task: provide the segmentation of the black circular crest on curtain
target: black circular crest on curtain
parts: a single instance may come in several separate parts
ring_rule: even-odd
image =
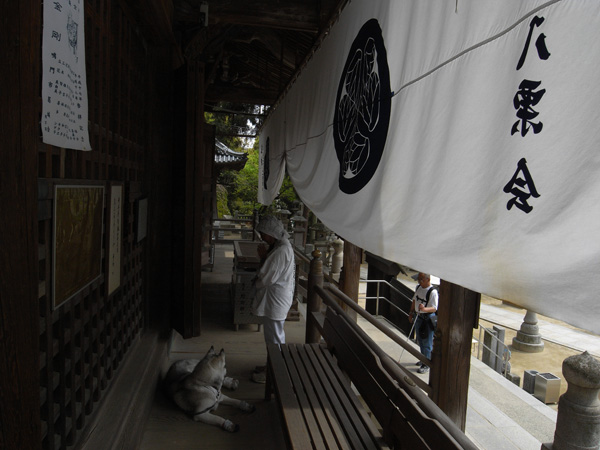
[[[270,170],[269,165],[269,153],[270,139],[271,138],[267,137],[266,141],[264,157],[263,164],[263,186],[265,190],[268,190],[267,186],[267,182],[269,177]]]
[[[380,26],[376,19],[371,19],[362,26],[351,46],[338,87],[333,126],[333,135],[336,152],[340,164],[339,189],[348,194],[352,194],[361,190],[372,178],[380,162],[384,150],[389,126],[391,102],[390,77],[386,51]]]

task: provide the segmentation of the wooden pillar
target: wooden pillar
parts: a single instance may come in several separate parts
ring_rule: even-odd
[[[173,170],[172,166],[173,144],[173,116],[172,112],[173,90],[173,72],[171,66],[164,63],[171,60],[172,54],[170,46],[153,47],[149,55],[151,60],[150,85],[151,100],[153,107],[149,109],[148,146],[147,159],[152,162],[146,165],[147,174],[143,190],[148,192],[148,223],[153,225],[149,228],[147,240],[145,245],[147,258],[144,268],[145,291],[148,306],[145,310],[145,327],[155,329],[170,330],[170,309],[172,278],[172,245],[165,245],[165,238],[173,233],[172,222],[173,214],[171,196]]]
[[[38,287],[38,244],[37,201],[38,149],[42,146],[39,121],[41,108],[40,95],[41,33],[42,9],[39,1],[24,0],[16,3],[4,1],[0,8],[3,19],[0,31],[0,40],[3,44],[3,63],[0,71],[3,82],[1,97],[0,120],[2,131],[2,154],[3,162],[0,166],[0,268],[0,420],[0,449],[41,449],[40,386],[40,325]]]
[[[185,236],[184,263],[185,267],[184,280],[184,337],[200,336],[201,304],[201,287],[202,243],[202,186],[203,164],[204,98],[204,65],[195,61],[191,61],[188,66],[188,95],[186,159],[190,163],[186,164],[185,209]]]
[[[342,274],[340,278],[340,290],[346,294],[349,297],[358,302],[358,298],[360,277],[360,268],[362,260],[362,249],[345,240],[344,245],[343,265]],[[343,304],[343,309],[352,317],[356,320],[356,313],[354,310],[350,310]]]
[[[323,286],[323,265],[321,259],[321,252],[315,249],[312,253],[313,259],[311,260],[307,286],[308,287],[307,300],[307,311],[306,328],[305,343],[318,343],[321,336],[315,319],[312,313],[319,312],[321,309],[322,301],[320,297],[316,292],[314,288],[317,285],[321,287]]]
[[[174,110],[175,118],[174,123],[173,190],[172,195],[173,263],[172,326],[185,338],[200,335],[201,301],[201,290],[203,202],[204,195],[203,186],[203,178],[205,165],[204,126],[204,65],[195,61],[190,61],[187,65],[178,70],[175,75],[174,91],[175,103]]]
[[[473,330],[478,324],[480,294],[469,290],[465,288],[442,280],[440,290],[440,296],[438,308],[438,327],[434,336],[434,346],[432,356],[432,368],[430,382],[433,389],[432,399],[459,428],[464,432],[466,423],[467,403],[470,368],[471,348]]]

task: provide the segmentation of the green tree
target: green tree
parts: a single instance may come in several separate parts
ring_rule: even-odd
[[[231,177],[232,181],[229,193],[229,207],[231,211],[237,211],[243,214],[252,214],[254,210],[259,209],[261,205],[258,202],[259,168],[259,146],[258,139],[256,139],[254,146],[248,153],[248,159],[245,166],[241,171],[227,174],[227,178]],[[294,202],[298,200],[298,197],[289,178],[286,174],[278,196],[270,209],[286,209],[291,210]]]
[[[222,103],[215,107],[214,112],[205,112],[205,122],[215,125],[217,138],[234,151],[247,153],[248,159],[244,168],[239,171],[224,170],[220,172],[218,179],[218,185],[222,186],[221,191],[217,193],[217,207],[219,215],[237,212],[244,214],[251,214],[262,206],[258,202],[259,164],[259,143],[258,138],[254,139],[253,147],[249,149],[244,147],[244,139],[233,134],[251,134],[252,130],[260,124],[260,118],[251,114],[260,114],[263,109],[260,105],[244,105],[243,110],[231,111],[232,106],[225,103]],[[279,195],[268,209],[274,210],[281,209],[286,209],[290,210],[298,198],[289,178],[286,173]]]

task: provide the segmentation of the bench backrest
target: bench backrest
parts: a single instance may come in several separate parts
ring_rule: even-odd
[[[336,305],[328,306],[322,333],[329,349],[336,358],[339,366],[348,376],[377,420],[383,431],[383,436],[387,444],[396,449],[404,448],[408,449],[469,448],[458,443],[438,421],[426,415],[413,399],[383,367],[380,358],[374,348],[377,344]]]

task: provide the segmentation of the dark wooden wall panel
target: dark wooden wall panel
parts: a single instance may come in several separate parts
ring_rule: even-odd
[[[36,302],[38,261],[36,193],[37,141],[39,134],[39,108],[35,106],[39,98],[36,88],[39,78],[39,35],[40,23],[39,2],[30,0],[15,2],[0,0],[0,43],[3,63],[0,69],[2,84],[0,91],[0,134],[1,138],[0,151],[3,161],[0,165],[0,387],[0,449],[34,449],[38,447],[41,424],[38,412],[39,394],[35,386],[39,386],[39,314]],[[23,116],[33,119],[22,122]]]
[[[40,144],[38,151],[38,269],[39,338],[41,443],[44,450],[72,448],[77,445],[79,435],[94,413],[133,343],[138,339],[144,328],[144,268],[146,241],[138,242],[135,227],[136,200],[146,194],[146,154],[148,150],[149,105],[148,100],[149,57],[146,43],[137,31],[137,27],[120,8],[119,2],[108,0],[89,0],[85,2],[86,54],[91,152],[83,152]],[[52,300],[52,266],[53,186],[58,183],[100,183],[105,185],[105,218],[102,267],[106,267],[108,248],[107,223],[109,186],[112,181],[123,183],[122,258],[122,284],[112,295],[108,295],[107,279],[102,275],[55,310]]]

